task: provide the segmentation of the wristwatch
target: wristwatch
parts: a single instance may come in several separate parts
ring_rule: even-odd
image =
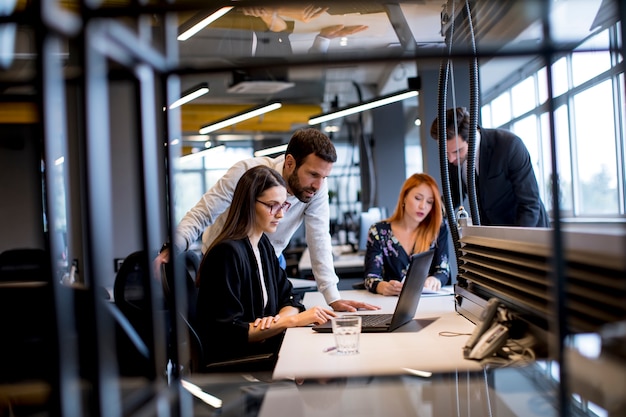
[[[162,246],[160,250],[159,249],[159,253],[161,253],[165,250],[168,249],[169,251],[170,246],[169,242],[165,242]]]

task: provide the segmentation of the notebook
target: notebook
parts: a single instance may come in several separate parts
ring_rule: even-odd
[[[434,254],[434,250],[430,250],[413,256],[400,294],[393,314],[359,314],[362,318],[362,332],[392,332],[411,321],[414,316],[418,306],[424,284],[428,275]],[[312,329],[318,332],[325,333],[332,332],[332,323],[329,321],[323,324],[315,326]]]

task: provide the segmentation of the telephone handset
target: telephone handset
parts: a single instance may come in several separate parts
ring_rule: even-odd
[[[467,359],[475,359],[480,360],[492,355],[504,345],[509,335],[509,331],[508,327],[501,323],[497,316],[498,310],[502,305],[497,298],[490,298],[480,316],[480,320],[471,336],[466,343],[464,350],[464,357]]]

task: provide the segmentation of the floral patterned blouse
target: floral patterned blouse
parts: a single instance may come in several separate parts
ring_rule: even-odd
[[[401,280],[406,276],[410,261],[410,254],[406,252],[392,232],[391,224],[385,220],[371,226],[369,230],[365,258],[365,287],[370,291],[375,293],[378,283],[382,281]],[[437,239],[431,245],[435,250],[433,259],[429,274],[440,280],[442,285],[446,285],[450,278],[450,273],[448,251],[448,229],[447,222],[444,218]]]

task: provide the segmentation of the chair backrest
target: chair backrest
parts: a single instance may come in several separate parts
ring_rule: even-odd
[[[131,329],[116,320],[116,332],[117,338],[118,360],[121,374],[132,376],[137,375],[151,377],[155,372],[152,361],[152,350],[148,357],[138,348],[132,330],[134,330],[145,345],[152,346],[153,342],[152,326],[153,322],[152,311],[150,307],[149,296],[146,285],[150,277],[150,263],[146,252],[142,250],[131,253],[125,258],[116,276],[114,287],[114,299],[115,305],[128,321],[132,327]],[[156,312],[161,308],[162,300],[156,300],[157,305]]]
[[[144,280],[147,279],[147,275],[149,266],[148,258],[145,251],[138,251],[132,253],[125,258],[116,276],[114,284],[114,297],[115,303],[125,315],[127,315],[132,322],[135,317],[147,309],[148,301],[146,297]]]
[[[195,278],[200,262],[200,256],[192,251],[187,251],[178,255],[176,265],[184,265],[185,295],[186,309],[177,311],[179,316],[185,325],[188,337],[188,343],[189,363],[188,365],[190,372],[194,373],[199,371],[203,356],[203,349],[201,341],[193,325],[195,319],[197,299],[197,288],[195,284]],[[174,301],[174,280],[176,275],[171,270],[168,265],[163,265],[162,272],[162,277],[163,291],[166,305],[171,311],[175,304]],[[171,342],[174,343],[174,338],[170,337]]]

